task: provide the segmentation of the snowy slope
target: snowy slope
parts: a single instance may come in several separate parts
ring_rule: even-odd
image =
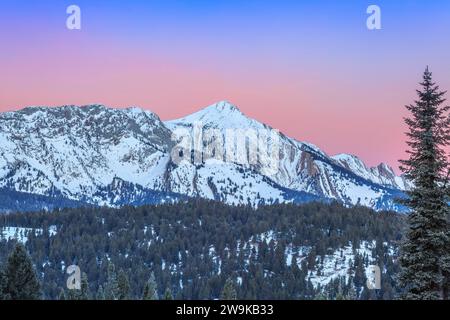
[[[66,197],[74,200],[89,199],[100,189],[107,187],[117,178],[147,187],[152,188],[160,182],[165,170],[161,163],[167,162],[167,153],[170,147],[170,132],[153,113],[135,108],[120,110],[110,109],[103,106],[94,105],[82,107],[68,106],[55,108],[32,107],[16,112],[1,113],[0,118],[0,187],[8,187],[16,191],[42,195],[52,195],[56,190]],[[104,199],[107,204],[108,199]]]
[[[358,175],[367,179],[375,183],[392,187],[401,190],[405,190],[411,187],[410,183],[402,176],[397,176],[391,167],[384,163],[382,163],[375,167],[368,168],[362,160],[357,157],[353,155],[345,154],[339,154],[332,157],[337,163],[353,172]]]
[[[394,208],[392,197],[409,186],[385,164],[368,169],[363,162],[354,156],[342,155],[331,157],[312,144],[294,140],[268,126],[245,116],[235,105],[222,101],[183,118],[162,123],[154,113],[137,108],[117,109],[108,108],[101,105],[49,107],[31,107],[19,111],[0,113],[0,189],[8,191],[54,198],[89,204],[114,206],[172,201],[184,196],[214,199],[231,204],[249,204],[254,206],[278,202],[299,202],[315,199],[334,199],[349,205],[359,204],[379,209]],[[0,204],[3,211],[8,209],[8,204]]]
[[[227,163],[238,164],[267,177],[279,186],[293,190],[305,192],[329,199],[335,199],[350,205],[358,204],[376,208],[388,208],[392,206],[392,190],[405,190],[406,183],[401,177],[397,177],[391,169],[383,164],[375,168],[368,169],[363,162],[355,157],[341,155],[332,158],[312,144],[297,141],[288,137],[268,126],[247,117],[235,106],[227,102],[222,101],[181,119],[164,122],[174,132],[179,131],[184,135],[189,134],[192,140],[198,139],[202,143],[191,143],[192,149],[199,153],[200,165],[208,167],[204,160],[216,149],[231,150],[232,155],[227,151],[218,153],[224,155],[217,160],[223,164]],[[259,140],[255,136],[262,136],[268,145],[277,144],[275,157],[272,149],[260,150]],[[246,148],[239,149],[239,141],[246,141],[248,154],[239,151]],[[252,157],[249,150],[257,150],[257,155]],[[202,129],[203,137],[197,133]],[[190,175],[196,176],[193,170]]]

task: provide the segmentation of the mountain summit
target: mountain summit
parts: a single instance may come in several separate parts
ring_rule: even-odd
[[[164,122],[169,127],[173,127],[182,125],[189,126],[195,123],[201,123],[203,126],[223,129],[232,128],[238,128],[245,129],[255,127],[262,127],[262,124],[246,116],[240,111],[238,107],[226,101],[221,101],[200,110],[192,114],[182,118]]]
[[[314,145],[289,138],[268,126],[246,116],[235,106],[228,102],[222,101],[180,119],[162,122],[156,114],[138,108],[114,109],[101,105],[49,107],[34,107],[0,114],[0,211],[49,209],[65,206],[94,205],[118,206],[173,201],[186,197],[202,197],[236,205],[241,204],[257,205],[284,202],[301,202],[315,200],[336,200],[348,205],[362,205],[378,209],[399,209],[392,200],[408,187],[404,179],[395,175],[391,168],[385,165],[369,169],[358,157],[347,155],[329,156]],[[174,134],[179,129],[187,129],[188,137],[184,161],[174,161],[172,150],[179,142]],[[214,129],[214,135],[200,134],[200,141],[191,141],[196,124],[205,129]],[[235,133],[230,140],[229,132]],[[255,136],[246,136],[249,132]]]

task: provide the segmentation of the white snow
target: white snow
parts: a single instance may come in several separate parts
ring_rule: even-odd
[[[99,188],[109,186],[116,178],[150,189],[171,191],[187,195],[220,200],[230,204],[250,204],[256,207],[260,201],[268,203],[289,201],[276,184],[284,188],[311,193],[323,197],[341,200],[348,205],[362,204],[373,208],[385,192],[366,182],[356,181],[355,176],[349,176],[348,170],[357,176],[378,184],[405,189],[408,185],[402,177],[396,176],[390,167],[383,165],[369,169],[358,157],[344,154],[330,157],[313,144],[294,140],[257,121],[246,116],[235,106],[228,102],[222,101],[180,119],[163,122],[153,113],[134,107],[126,109],[113,109],[102,106],[90,106],[82,107],[68,106],[56,108],[35,107],[16,112],[0,113],[0,187],[12,185],[15,190],[35,194],[47,195],[55,188],[70,199],[88,198],[92,203],[110,205],[121,196],[115,193],[111,199],[106,196],[94,197]],[[215,151],[224,150],[223,158],[207,159],[195,165],[186,161],[176,164],[171,163],[170,148],[175,141],[170,141],[172,130],[183,129],[192,137],[199,122],[204,128],[218,133],[216,138],[223,143],[215,145]],[[266,145],[278,146],[278,153],[263,149],[250,135],[243,138],[241,132],[253,131],[267,138]],[[225,139],[229,130],[235,134],[231,142]],[[207,147],[212,147],[212,142],[203,140],[199,144],[208,142]],[[247,155],[246,148],[256,151]],[[243,147],[239,141],[249,143]]]
[[[351,244],[347,246],[339,249],[330,254],[323,257],[321,262],[315,270],[310,271],[308,277],[311,281],[314,287],[324,286],[334,279],[342,276],[348,282],[349,274],[349,270],[352,262],[354,262],[355,257],[353,253],[353,247]],[[363,241],[360,246],[361,247],[355,251],[362,256],[367,256],[369,263],[373,261],[372,252],[376,242],[370,243]],[[321,269],[319,275],[318,269]]]
[[[339,154],[331,157],[334,160],[340,165],[341,165],[357,175],[363,178],[378,184],[399,189],[400,190],[404,190],[408,188],[409,184],[403,177],[397,176],[391,167],[384,163],[382,163],[378,166],[369,168],[365,164],[361,159],[354,155],[346,154]]]
[[[42,235],[43,229],[38,228],[32,229],[34,228],[14,227],[4,227],[0,229],[0,240],[4,240],[8,241],[15,240],[24,244],[28,241],[28,235],[32,232],[37,236]],[[48,231],[49,231],[50,236],[54,236],[57,232],[56,226],[50,226]]]

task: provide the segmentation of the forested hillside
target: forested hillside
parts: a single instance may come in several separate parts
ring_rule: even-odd
[[[24,243],[31,256],[41,283],[44,298],[55,299],[63,295],[68,297],[66,268],[73,264],[79,266],[84,275],[84,283],[88,283],[88,297],[103,299],[110,285],[112,264],[125,290],[123,298],[141,299],[153,272],[159,297],[170,296],[180,299],[219,299],[228,278],[234,284],[238,299],[393,299],[396,295],[394,276],[399,271],[396,263],[397,249],[406,217],[392,212],[376,212],[364,207],[345,208],[339,204],[310,203],[301,206],[281,204],[257,208],[228,206],[216,201],[194,200],[174,204],[120,208],[80,208],[49,212],[10,214],[0,216],[0,265],[4,264],[16,241]],[[381,290],[367,290],[365,272],[368,265],[379,265],[382,271]]]

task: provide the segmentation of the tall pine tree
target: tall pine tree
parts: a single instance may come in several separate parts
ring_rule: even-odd
[[[170,288],[166,288],[164,295],[164,300],[173,300],[173,296],[171,291]]]
[[[7,284],[7,280],[6,276],[0,266],[0,300],[7,300],[10,298],[6,291]]]
[[[449,167],[447,156],[444,148],[448,147],[449,137],[449,107],[443,105],[445,101],[444,97],[445,93],[432,81],[432,74],[427,67],[422,79],[421,90],[417,90],[418,100],[413,104],[405,107],[411,112],[411,117],[404,119],[409,128],[408,135],[409,159],[401,161],[401,169],[414,186],[408,193],[409,198],[403,201],[412,210],[408,217],[409,227],[402,249],[400,260],[402,268],[399,278],[401,285],[405,292],[403,298],[408,299],[447,299],[446,283],[450,274],[449,253],[450,248],[448,219],[449,207],[446,200],[445,181]]]
[[[11,300],[36,300],[41,298],[40,284],[37,277],[30,257],[22,244],[17,244],[7,261],[5,270],[6,284],[6,292]]]
[[[224,287],[221,293],[220,299],[223,300],[235,300],[237,299],[237,295],[234,282],[232,278],[228,278],[225,283]]]
[[[118,300],[119,296],[119,288],[118,283],[117,274],[115,270],[115,265],[111,262],[108,263],[107,276],[107,282],[106,282],[104,291],[105,291],[104,295],[106,300]]]
[[[66,294],[64,289],[62,288],[61,288],[58,296],[58,300],[66,300]]]
[[[129,295],[130,287],[128,278],[126,274],[123,270],[120,270],[118,277],[118,299],[121,300],[127,300],[129,299]]]
[[[80,289],[73,289],[69,290],[68,296],[68,300],[90,300],[91,296],[89,288],[88,278],[86,273],[83,272],[81,276],[81,280]]]
[[[152,272],[149,279],[144,287],[143,300],[157,300],[159,299],[156,281],[155,278],[154,273]]]
[[[91,296],[89,287],[88,278],[87,274],[83,272],[81,278],[81,290],[80,299],[83,300],[87,300],[91,299]]]
[[[100,285],[97,292],[96,296],[96,300],[103,300],[107,299],[105,297],[105,293],[102,285]]]

